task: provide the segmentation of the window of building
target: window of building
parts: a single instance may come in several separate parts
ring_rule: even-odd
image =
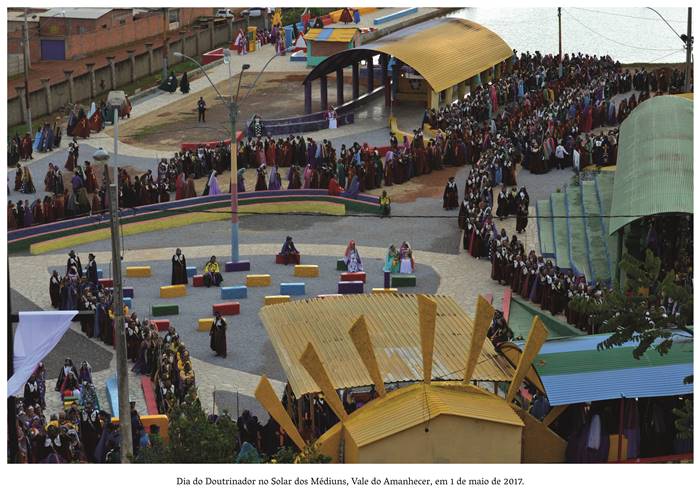
[[[179,22],[179,9],[169,9],[169,21],[170,23],[174,23]]]

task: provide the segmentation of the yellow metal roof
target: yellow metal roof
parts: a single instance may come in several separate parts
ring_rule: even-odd
[[[346,42],[351,41],[359,30],[356,28],[312,28],[304,35],[304,39],[308,41]]]
[[[512,50],[500,36],[485,27],[466,19],[442,18],[401,29],[374,42],[330,56],[312,70],[305,80],[312,80],[363,59],[371,52],[388,54],[410,66],[423,76],[434,91],[438,92],[458,84],[488,69],[512,56]]]
[[[294,393],[298,395],[320,391],[299,361],[308,343],[313,344],[335,388],[347,388],[373,384],[348,331],[359,316],[364,315],[380,370],[386,383],[422,380],[422,359],[419,328],[417,295],[412,294],[369,294],[337,297],[330,299],[309,299],[262,307],[260,316]],[[433,358],[433,377],[448,380],[461,380],[467,359],[473,324],[471,318],[448,296],[431,296],[437,303],[435,342]],[[497,354],[488,339],[482,349],[472,380],[489,381],[510,381],[514,370],[508,362]]]
[[[394,391],[381,398],[376,399],[352,413],[344,423],[345,428],[359,448],[431,420],[441,415],[449,415],[521,427],[525,424],[503,399],[472,386],[448,385],[441,383],[428,384],[418,383]],[[323,435],[319,441],[323,442]]]

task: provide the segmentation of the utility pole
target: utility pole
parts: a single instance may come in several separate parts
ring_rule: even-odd
[[[169,51],[167,34],[169,25],[169,10],[167,7],[163,9],[163,61],[162,78],[164,82],[168,76],[168,55]]]
[[[692,8],[688,7],[687,31],[686,48],[685,80],[684,90],[686,93],[690,92],[691,84],[692,62],[692,47],[693,43],[692,32]]]
[[[114,322],[115,330],[115,344],[117,359],[117,372],[120,436],[120,452],[122,464],[131,462],[129,458],[133,455],[131,417],[129,397],[129,385],[124,318],[120,236],[119,229],[118,198],[118,169],[117,164],[118,122],[119,118],[118,109],[114,109],[114,131],[115,143],[113,176],[109,187],[110,217],[113,273],[113,286],[114,298],[113,305],[115,318]],[[109,156],[103,149],[99,149],[93,156],[95,160],[105,161],[105,168],[109,178],[109,173],[107,163]]]
[[[559,78],[562,78],[563,74],[563,65],[562,42],[562,34],[561,11],[561,7],[558,7],[558,22],[559,40],[558,38],[559,46],[559,71],[558,69]]]
[[[8,463],[18,463],[18,446],[17,429],[16,406],[16,399],[14,395],[10,395],[7,399],[8,419]],[[7,327],[7,379],[11,378],[14,373],[14,333],[12,323],[12,307],[10,285],[10,281],[9,258],[7,260]]]
[[[25,101],[27,116],[28,132],[33,139],[31,109],[30,104],[29,81],[30,55],[28,21],[28,10],[26,7],[24,10],[23,36],[24,62],[23,60],[24,72]]]

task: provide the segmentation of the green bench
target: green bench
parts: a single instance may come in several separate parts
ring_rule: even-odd
[[[413,274],[391,274],[391,288],[404,287],[416,287],[416,276]]]
[[[343,271],[347,271],[347,266],[344,260],[345,259],[337,259],[336,268],[336,270]]]
[[[157,305],[151,305],[151,315],[155,317],[161,316],[174,315],[179,315],[179,304],[159,304]]]

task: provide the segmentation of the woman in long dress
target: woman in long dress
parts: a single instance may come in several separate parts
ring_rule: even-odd
[[[363,270],[362,262],[356,247],[355,241],[351,240],[348,245],[345,252],[344,259],[348,272],[362,272]]]
[[[399,272],[399,254],[394,245],[393,244],[389,247],[383,270],[385,272],[395,273]]]
[[[412,274],[415,269],[415,265],[410,245],[405,241],[402,244],[399,254],[400,254],[400,268],[399,272],[405,274]]]

